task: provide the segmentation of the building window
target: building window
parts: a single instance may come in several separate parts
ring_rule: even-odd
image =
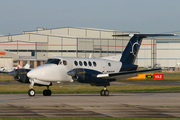
[[[41,65],[41,61],[37,61],[37,66],[40,66]]]
[[[23,61],[23,66],[20,67],[24,67],[27,63],[27,61]],[[33,65],[33,67],[34,67],[34,66]]]
[[[35,51],[32,51],[31,54],[31,56],[35,56]]]
[[[34,61],[30,61],[30,68],[34,68]]]

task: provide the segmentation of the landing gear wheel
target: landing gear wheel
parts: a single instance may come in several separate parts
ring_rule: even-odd
[[[101,96],[109,96],[109,91],[107,90],[101,90],[100,93]]]
[[[104,96],[104,90],[101,90],[100,93],[101,96]]]
[[[109,96],[109,91],[108,90],[104,90],[104,92],[105,96]]]
[[[44,96],[51,96],[51,90],[44,90],[43,93]]]
[[[34,89],[30,89],[28,92],[28,95],[31,97],[35,96],[35,90]]]

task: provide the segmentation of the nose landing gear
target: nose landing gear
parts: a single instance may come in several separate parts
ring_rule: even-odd
[[[34,89],[30,89],[28,92],[28,95],[31,97],[35,96],[35,90]]]
[[[30,90],[28,91],[28,95],[31,97],[35,96],[35,90],[33,88],[34,84],[34,80],[30,80],[31,83],[29,87],[30,87]]]
[[[30,87],[30,90],[28,91],[28,95],[31,97],[35,96],[35,90],[33,88],[34,84],[34,80],[30,79],[30,83],[31,83],[29,87]],[[44,90],[43,93],[44,96],[51,96],[51,92],[52,93],[50,89],[49,90],[49,86],[48,84],[47,89]],[[52,84],[51,82],[50,87]]]

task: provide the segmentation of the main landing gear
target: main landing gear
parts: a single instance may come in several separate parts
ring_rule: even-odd
[[[49,91],[49,86],[47,86],[47,91],[46,88],[43,92],[43,95],[46,96],[51,96],[51,92],[52,93],[50,89]]]
[[[106,87],[105,85],[104,88],[104,89],[100,91],[100,95],[103,96],[109,96],[109,92]]]

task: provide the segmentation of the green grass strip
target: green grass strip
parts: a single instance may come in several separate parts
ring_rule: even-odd
[[[112,85],[107,87],[107,89],[111,92],[153,92],[170,91],[180,91],[180,86],[178,85]],[[103,86],[99,87],[87,85],[62,85],[62,87],[61,87],[58,85],[54,85],[49,88],[52,90],[52,93],[99,93],[103,88]],[[5,85],[0,85],[0,93],[3,94],[10,94],[23,93],[27,93],[27,92],[29,89],[29,85],[25,84],[13,84],[7,85],[7,84]],[[45,88],[46,90],[46,87],[41,87],[35,86],[34,89],[36,92],[37,93],[42,93]]]

